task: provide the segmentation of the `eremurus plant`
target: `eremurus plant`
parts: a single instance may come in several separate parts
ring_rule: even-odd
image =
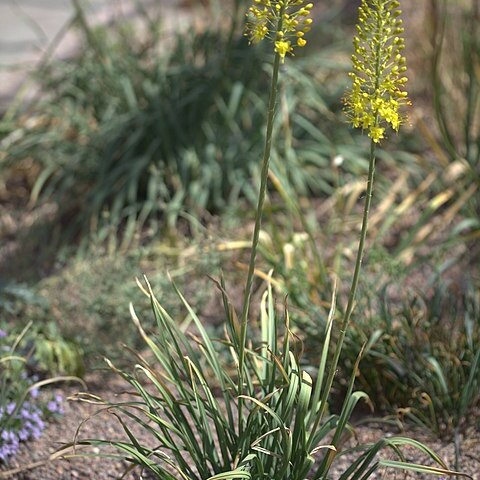
[[[188,336],[156,299],[148,281],[141,287],[150,301],[158,328],[155,335],[150,335],[143,329],[132,305],[132,317],[152,355],[136,354],[133,369],[129,372],[118,369],[109,362],[109,367],[133,387],[135,398],[111,403],[82,393],[78,398],[103,405],[105,411],[115,414],[125,431],[125,439],[75,439],[74,446],[113,446],[118,453],[111,454],[149,472],[159,479],[210,480],[298,480],[315,479],[364,480],[383,467],[442,475],[454,475],[433,451],[421,443],[402,437],[383,438],[374,444],[345,448],[341,441],[355,406],[367,394],[353,391],[359,361],[355,364],[339,414],[331,414],[328,407],[333,379],[348,324],[353,310],[365,244],[375,168],[375,145],[383,138],[387,126],[398,129],[402,118],[399,108],[407,102],[403,88],[405,59],[401,54],[403,44],[399,2],[394,0],[362,0],[352,73],[353,84],[346,101],[348,115],[353,125],[367,130],[372,142],[369,173],[361,233],[347,308],[343,317],[333,359],[329,359],[336,309],[333,295],[314,378],[302,369],[295,351],[289,325],[288,308],[281,318],[274,301],[270,282],[260,304],[260,322],[249,322],[257,249],[265,200],[280,66],[295,49],[306,44],[305,35],[311,27],[312,4],[301,0],[255,0],[248,13],[247,34],[253,42],[269,40],[274,54],[261,178],[249,266],[245,286],[243,308],[239,318],[230,302],[223,280],[217,284],[225,307],[225,339],[215,341],[209,336],[201,320],[177,288],[178,299],[191,317],[195,331]],[[438,466],[427,466],[406,463],[400,451],[406,445],[420,450]],[[383,460],[380,453],[387,446],[399,460]],[[336,459],[349,454],[347,467],[335,469]],[[133,423],[144,430],[140,438],[129,425]]]

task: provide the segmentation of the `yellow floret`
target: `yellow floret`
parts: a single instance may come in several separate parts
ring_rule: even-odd
[[[281,58],[283,64],[286,54],[288,53],[292,50],[291,43],[290,41],[289,41],[280,40],[275,42],[275,52],[279,54]]]

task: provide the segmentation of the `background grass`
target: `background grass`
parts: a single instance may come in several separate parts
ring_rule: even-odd
[[[79,14],[78,27],[87,40],[79,56],[66,62],[53,62],[40,75],[44,96],[26,110],[4,120],[1,126],[0,180],[1,235],[5,249],[0,256],[0,265],[5,266],[0,301],[1,315],[9,326],[32,319],[36,322],[35,336],[46,345],[45,368],[53,371],[74,352],[67,370],[81,368],[80,352],[92,366],[101,345],[115,358],[119,346],[109,341],[110,331],[123,331],[122,342],[139,348],[139,338],[128,317],[127,303],[133,301],[142,317],[149,307],[137,290],[133,278],[147,272],[167,311],[182,324],[186,317],[164,273],[168,269],[196,309],[204,312],[212,336],[223,336],[214,328],[222,309],[208,304],[214,288],[205,275],[217,272],[220,265],[229,275],[242,272],[250,225],[242,226],[251,213],[261,153],[268,72],[263,50],[250,48],[245,39],[215,25],[165,40],[154,21],[140,41],[130,26],[92,29]],[[462,3],[427,1],[424,30],[411,32],[431,47],[412,53],[412,127],[393,139],[387,151],[380,151],[370,237],[376,240],[367,257],[358,304],[335,388],[344,393],[362,344],[369,341],[356,383],[367,392],[378,413],[398,414],[445,438],[458,437],[468,422],[478,427],[479,341],[479,290],[478,131],[479,79],[478,8],[475,1]],[[304,339],[302,366],[308,373],[316,363],[330,305],[332,274],[344,280],[351,269],[359,222],[359,207],[366,167],[366,140],[347,129],[340,109],[350,48],[344,41],[351,29],[348,1],[322,9],[310,43],[315,45],[284,68],[274,146],[267,209],[268,226],[263,234],[256,295],[261,296],[260,281],[274,268],[272,284],[280,296],[288,295],[293,332]],[[340,281],[338,295],[339,312],[345,307],[345,287]],[[211,227],[203,234],[202,222]]]

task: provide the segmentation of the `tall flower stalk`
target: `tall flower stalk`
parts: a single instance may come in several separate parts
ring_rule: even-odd
[[[295,47],[304,47],[307,42],[304,37],[309,30],[312,20],[309,16],[313,5],[302,0],[254,0],[254,5],[249,8],[247,15],[248,19],[246,33],[252,43],[257,43],[268,38],[273,44],[274,58],[267,118],[264,152],[263,156],[261,174],[261,181],[255,217],[255,221],[250,258],[244,294],[241,321],[239,345],[239,383],[238,381],[239,395],[243,394],[243,380],[248,319],[251,300],[256,258],[267,186],[277,94],[277,89],[280,64],[284,62],[287,54],[293,54]],[[239,415],[241,420],[242,413],[241,396],[239,402]]]
[[[388,126],[396,132],[404,121],[400,108],[409,103],[407,93],[404,89],[407,79],[404,75],[406,68],[406,60],[402,53],[405,46],[402,35],[404,30],[402,24],[400,5],[399,0],[362,0],[359,10],[359,20],[357,24],[357,35],[353,39],[354,51],[352,58],[352,71],[349,75],[353,81],[345,100],[346,112],[350,122],[354,127],[366,130],[371,140],[368,175],[361,230],[356,259],[347,305],[340,328],[340,333],[321,402],[321,408],[315,427],[319,425],[326,411],[327,398],[331,388],[348,326],[354,309],[357,290],[365,248],[369,214],[373,192],[376,158],[376,145],[384,138]]]

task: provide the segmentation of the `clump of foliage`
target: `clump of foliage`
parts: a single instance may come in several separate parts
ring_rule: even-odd
[[[329,391],[327,380],[329,351],[333,324],[333,309],[327,323],[316,378],[312,378],[299,364],[297,339],[289,330],[288,311],[282,319],[275,306],[271,286],[263,296],[260,317],[246,346],[243,380],[240,384],[238,371],[240,324],[222,284],[218,284],[225,304],[226,334],[224,339],[212,340],[194,311],[177,288],[177,295],[191,317],[195,328],[185,333],[156,299],[148,282],[141,288],[150,300],[157,327],[156,335],[149,335],[144,331],[132,305],[131,315],[150,353],[134,353],[135,367],[130,371],[120,369],[108,361],[108,366],[132,386],[138,397],[132,401],[107,402],[87,394],[79,394],[77,398],[115,412],[129,440],[78,438],[72,446],[114,446],[118,452],[115,457],[125,459],[160,478],[208,478],[212,480],[244,478],[261,478],[267,474],[272,478],[304,478],[308,472],[315,472],[314,478],[320,478],[335,466],[335,457],[351,454],[355,458],[350,467],[342,473],[346,479],[362,473],[369,475],[380,468],[409,468],[427,473],[448,474],[448,468],[434,452],[418,442],[402,437],[383,438],[373,445],[349,448],[344,445],[344,435],[350,427],[348,421],[357,403],[367,398],[365,393],[352,390],[359,364],[354,367],[339,415],[330,413],[325,402]],[[399,452],[399,461],[373,458],[383,449],[389,447],[396,451],[406,444],[419,449],[439,464],[438,468],[404,464]],[[130,420],[142,427],[145,436],[137,437],[127,425]]]
[[[46,375],[69,375],[82,376],[84,372],[84,358],[81,346],[70,336],[60,329],[57,323],[53,320],[51,306],[47,298],[38,292],[38,288],[34,288],[24,284],[9,282],[0,285],[0,313],[7,325],[11,336],[21,334],[18,324],[25,318],[30,318],[31,325],[22,335],[22,341],[17,347],[19,353],[28,359],[27,366],[31,374]]]
[[[63,414],[63,399],[62,395],[45,392],[40,392],[40,388],[61,380],[72,380],[72,377],[59,377],[40,380],[37,375],[33,374],[30,367],[33,356],[28,344],[27,334],[32,324],[28,324],[19,335],[5,330],[0,330],[0,461],[6,462],[17,453],[21,442],[39,439],[46,425],[47,420]]]
[[[355,359],[359,344],[369,341],[369,347],[365,354],[358,381],[379,409],[393,413],[398,412],[407,419],[442,436],[455,437],[467,423],[474,424],[479,403],[480,369],[480,299],[472,284],[463,292],[458,292],[456,286],[438,280],[431,288],[431,293],[411,292],[399,301],[395,301],[389,292],[393,286],[386,286],[379,296],[378,305],[370,311],[376,312],[364,319],[358,319],[349,334],[349,360],[345,364],[350,366]]]

